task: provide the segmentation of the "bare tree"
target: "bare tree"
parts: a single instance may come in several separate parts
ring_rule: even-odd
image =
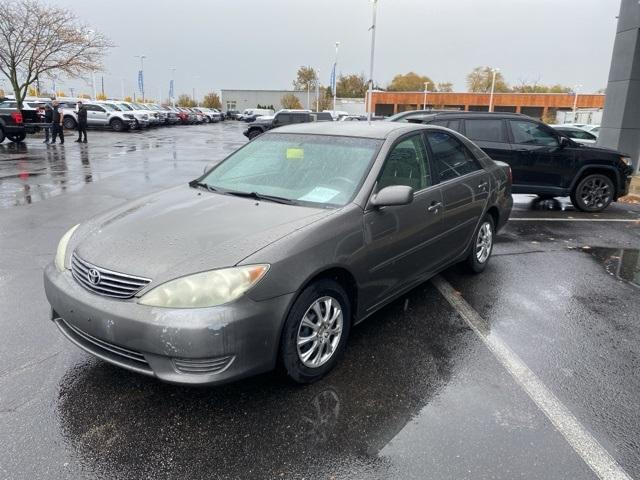
[[[42,77],[59,74],[74,78],[100,70],[103,57],[112,44],[104,35],[87,27],[70,11],[59,7],[44,4],[37,0],[0,0],[0,72],[8,78],[20,108],[30,86]]]

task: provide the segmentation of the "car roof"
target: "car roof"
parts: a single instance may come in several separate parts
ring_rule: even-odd
[[[317,122],[294,124],[280,127],[273,131],[273,133],[286,133],[309,134],[359,137],[368,138],[385,139],[391,134],[400,131],[404,131],[408,132],[421,130],[429,128],[427,126],[419,124],[392,122],[381,122],[377,121],[370,124],[366,122]]]

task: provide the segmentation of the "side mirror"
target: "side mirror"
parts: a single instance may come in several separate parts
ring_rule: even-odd
[[[203,174],[207,173],[207,172],[213,168],[216,164],[212,163],[206,164],[203,170]]]
[[[375,207],[378,208],[386,206],[395,206],[406,205],[412,202],[414,197],[414,191],[412,187],[401,185],[392,185],[384,188],[370,198],[370,204]]]
[[[569,139],[563,136],[562,135],[559,139],[559,144],[560,148],[564,148],[570,145],[570,143]]]

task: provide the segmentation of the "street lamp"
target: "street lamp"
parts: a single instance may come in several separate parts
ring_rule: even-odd
[[[316,80],[315,84],[316,94],[316,112],[319,112],[319,82],[320,70],[318,69],[316,69]]]
[[[372,0],[372,26],[370,27],[371,33],[370,61],[369,83],[368,96],[367,100],[368,102],[368,116],[367,114],[369,125],[372,117],[372,104],[373,82],[374,59],[375,43],[376,21],[376,14],[377,0]]]
[[[336,107],[337,85],[337,71],[338,51],[340,43],[341,42],[335,42],[335,59],[333,73],[333,107],[334,117],[335,119],[336,111]]]
[[[146,57],[146,55],[136,55],[135,57],[140,59],[140,73],[141,79],[140,84],[140,88],[142,96],[142,102],[146,101],[145,100],[144,83],[144,60]]]
[[[430,83],[431,82],[424,82],[424,87],[423,106],[423,110],[426,110],[426,100],[428,91],[428,87]]]
[[[577,119],[577,108],[579,92],[580,88],[584,85],[580,84],[576,84],[573,89],[574,91],[573,115],[573,122],[576,123]]]
[[[489,112],[493,112],[493,106],[494,96],[495,86],[496,74],[501,70],[498,68],[493,68],[491,69],[492,75],[492,79],[490,97],[489,108]]]

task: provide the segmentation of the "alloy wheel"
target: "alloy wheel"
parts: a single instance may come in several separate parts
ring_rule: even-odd
[[[602,178],[595,176],[597,177],[590,178],[584,183],[580,191],[580,199],[584,206],[589,209],[600,209],[605,207],[611,202],[611,191],[608,182]]]
[[[339,301],[330,296],[324,296],[314,301],[305,313],[299,326],[297,334],[296,343],[298,356],[303,365],[310,368],[317,368],[323,365],[331,359],[339,344],[343,328],[343,312]]]
[[[493,239],[493,233],[491,224],[489,222],[485,221],[481,226],[478,232],[476,243],[476,257],[478,262],[482,264],[486,262],[491,252]]]

